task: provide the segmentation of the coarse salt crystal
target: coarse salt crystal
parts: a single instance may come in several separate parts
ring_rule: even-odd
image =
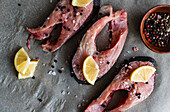
[[[132,69],[132,67],[130,66],[127,67],[130,69]]]
[[[132,51],[128,51],[126,52],[130,54],[131,52]]]
[[[54,71],[50,74],[55,75],[56,75],[56,72]]]
[[[61,70],[64,70],[64,67],[61,67]]]
[[[79,109],[81,106],[81,104],[78,104]]]
[[[69,95],[70,93],[68,90],[67,94]]]
[[[62,95],[65,95],[65,91],[63,89],[61,92]]]
[[[51,70],[49,70],[48,73],[49,74],[51,75],[53,71]]]

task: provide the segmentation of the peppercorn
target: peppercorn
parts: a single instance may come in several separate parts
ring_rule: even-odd
[[[130,90],[131,88],[132,87],[127,88]]]
[[[73,8],[78,9],[78,7],[76,6]]]
[[[64,29],[66,29],[66,26],[63,26]]]
[[[68,12],[70,12],[70,9],[67,9]]]
[[[54,68],[54,65],[51,65],[52,68]]]
[[[35,76],[33,76],[32,79],[35,79]]]
[[[77,12],[76,8],[75,10],[74,8],[74,12]]]
[[[138,96],[138,99],[140,99],[140,96]]]
[[[58,72],[61,73],[62,73],[62,70],[58,69]]]
[[[21,6],[20,2],[19,4],[18,2],[18,6]]]
[[[103,104],[100,106],[105,107],[107,107]]]
[[[103,13],[99,13],[100,17],[102,14]]]
[[[38,98],[37,100],[40,102],[42,102],[42,99]]]
[[[170,31],[168,30],[169,28],[170,19],[169,21],[169,14],[167,13],[155,12],[151,14],[150,15],[145,21],[144,26],[144,27],[143,31],[146,39],[150,44],[152,44],[157,47],[163,47],[167,46],[170,42],[170,41],[168,41],[170,37]]]
[[[132,87],[135,87],[134,83],[133,85],[132,83]]]
[[[110,64],[109,60],[107,63],[108,64]]]
[[[55,63],[57,63],[57,60],[54,60]]]

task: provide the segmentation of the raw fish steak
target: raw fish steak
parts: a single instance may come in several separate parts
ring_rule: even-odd
[[[123,48],[126,38],[128,32],[127,19],[127,14],[124,10],[116,11],[118,12],[113,12],[112,6],[102,6],[100,9],[99,14],[103,16],[103,15],[107,15],[98,20],[97,22],[90,27],[84,36],[75,54],[72,62],[72,66],[78,80],[84,82],[85,80],[82,69],[83,67],[83,63],[86,57],[87,57],[90,55],[93,57],[97,64],[98,64],[99,68],[98,78],[102,77],[104,74],[108,72],[110,68],[111,68],[118,58]],[[99,33],[105,26],[108,22],[109,24],[109,30],[111,34],[110,40],[110,44],[108,49],[104,51],[99,52],[96,48],[95,39],[96,37]]]
[[[115,91],[120,90],[125,90],[129,93],[125,97],[121,99],[118,106],[112,110],[106,110],[109,112],[123,112],[135,105],[141,102],[149,96],[152,92],[154,88],[154,86],[155,74],[152,75],[148,81],[149,82],[139,82],[137,83],[132,81],[131,83],[130,78],[130,76],[133,71],[137,68],[141,66],[149,65],[150,66],[154,66],[152,62],[154,60],[148,57],[141,57],[139,58],[135,58],[136,61],[133,61],[125,65],[115,77],[111,83],[102,93],[97,99],[92,101],[85,111],[86,112],[101,112],[105,111],[105,110],[113,95]],[[138,60],[143,59],[140,61]]]
[[[57,5],[45,22],[41,27],[37,28],[31,28],[33,29],[27,28],[27,31],[32,34],[28,40],[28,41],[27,45],[30,50],[30,41],[32,38],[40,40],[42,40],[49,37],[52,31],[56,25],[62,23],[62,30],[58,39],[57,42],[53,42],[49,40],[44,44],[42,46],[43,50],[49,52],[49,51],[51,52],[55,51],[61,47],[68,39],[72,37],[75,33],[83,24],[89,16],[91,14],[93,7],[93,2],[92,2],[88,5],[85,7],[73,7],[70,0],[61,0]]]

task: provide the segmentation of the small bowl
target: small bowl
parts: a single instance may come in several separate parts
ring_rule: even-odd
[[[145,20],[149,17],[151,13],[155,12],[159,12],[168,13],[170,14],[170,5],[158,5],[160,6],[156,6],[151,9],[147,12],[143,18],[141,23],[140,30],[141,36],[143,41],[148,48],[157,53],[161,53],[162,54],[166,53],[170,53],[170,44],[169,44],[165,47],[160,48],[155,46],[152,44],[151,44],[146,40],[144,32],[143,32]]]

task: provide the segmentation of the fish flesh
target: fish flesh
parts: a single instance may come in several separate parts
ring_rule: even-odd
[[[127,14],[124,10],[116,11],[118,12],[113,12],[112,6],[102,6],[100,9],[99,14],[102,15],[108,15],[110,16],[105,16],[100,19],[88,29],[81,42],[73,58],[72,64],[73,70],[75,74],[77,79],[81,82],[85,82],[86,81],[84,77],[82,69],[83,67],[83,63],[86,57],[88,57],[90,54],[98,65],[99,67],[99,69],[98,78],[102,77],[105,73],[107,73],[110,68],[111,68],[118,58],[123,48],[126,38],[128,32],[127,19]],[[110,40],[110,44],[108,49],[104,51],[99,52],[96,48],[95,39],[96,37],[99,33],[105,26],[108,22],[109,24],[109,30],[111,34]]]
[[[93,2],[92,2],[88,5],[85,7],[73,7],[70,0],[61,0],[57,5],[50,15],[46,20],[42,26],[38,28],[31,28],[33,29],[27,28],[27,31],[32,34],[28,40],[28,41],[27,45],[30,50],[30,41],[32,38],[40,40],[42,40],[49,37],[51,32],[52,32],[56,25],[62,23],[62,29],[59,37],[57,41],[58,42],[47,40],[46,44],[43,44],[42,47],[43,50],[49,52],[53,52],[60,48],[65,42],[73,36],[76,32],[84,23],[91,13],[93,8]]]
[[[138,67],[147,65],[150,66],[154,66],[155,60],[153,64],[153,59],[146,57],[141,57],[139,58],[135,58],[135,60],[140,60],[141,58],[145,60],[139,61],[133,61],[129,63],[124,65],[124,66],[120,71],[115,77],[111,83],[102,93],[97,99],[92,101],[85,111],[86,112],[101,112],[105,111],[105,110],[113,95],[115,91],[120,90],[125,90],[128,92],[127,96],[120,101],[118,106],[112,110],[109,110],[109,112],[123,112],[135,105],[141,102],[149,96],[152,92],[154,88],[155,73],[152,75],[148,81],[149,82],[139,82],[137,83],[133,81],[131,83],[130,78],[130,76],[133,71],[138,68]],[[151,59],[152,61],[152,62],[150,61]]]

